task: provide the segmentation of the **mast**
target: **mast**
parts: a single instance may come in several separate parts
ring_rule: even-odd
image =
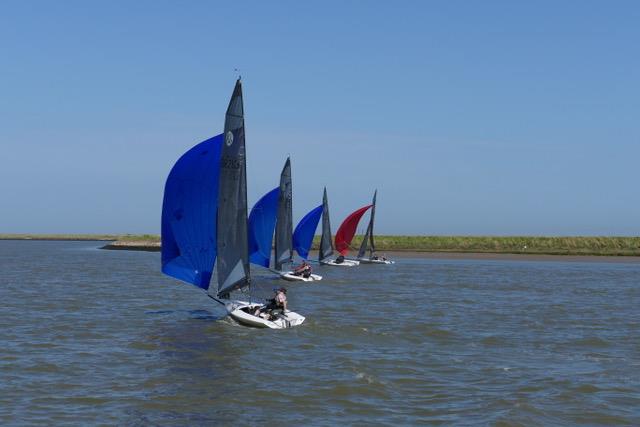
[[[331,231],[329,212],[327,193],[326,187],[325,186],[323,195],[322,216],[322,231],[320,243],[319,254],[319,262],[329,257],[333,254],[333,245]]]
[[[218,263],[217,267],[218,285],[217,296],[226,297],[230,291],[241,288],[250,284],[247,223],[246,166],[245,136],[242,85],[238,78],[226,113],[224,132],[224,143],[222,150],[220,165],[219,192],[217,224],[218,236],[217,234]]]
[[[287,158],[280,177],[280,189],[278,203],[278,211],[275,235],[275,269],[281,271],[284,264],[292,263],[293,259],[293,246],[292,237],[293,233],[292,214],[292,190],[291,167],[290,158]]]

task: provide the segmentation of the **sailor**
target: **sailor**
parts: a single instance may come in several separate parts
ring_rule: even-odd
[[[257,308],[254,313],[254,317],[255,316],[265,317],[262,315],[271,311],[280,309],[284,314],[287,310],[287,305],[286,288],[282,287],[278,289],[274,289],[275,294],[274,298],[269,299],[267,304],[263,307]]]
[[[286,292],[287,292],[286,288],[282,287],[277,290],[276,295],[274,299],[275,300],[276,308],[280,309],[284,312],[288,311],[287,310],[287,301]]]
[[[310,265],[305,261],[307,260],[303,260],[301,265],[295,268],[293,272],[293,275],[298,276],[302,276],[306,278],[310,277],[312,269]]]

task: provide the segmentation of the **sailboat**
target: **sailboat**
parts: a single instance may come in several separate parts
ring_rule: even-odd
[[[291,163],[288,157],[281,173],[279,192],[278,209],[275,234],[275,268],[281,278],[290,281],[301,281],[308,282],[321,280],[323,277],[316,274],[311,274],[307,277],[294,274],[294,271],[287,269],[283,269],[284,265],[293,265],[293,240],[292,199]]]
[[[326,189],[325,187],[323,196],[322,215],[323,220],[322,227],[322,231],[319,252],[319,261],[321,265],[325,265],[347,267],[351,267],[359,265],[359,262],[355,260],[347,260],[341,255],[335,259],[331,258],[334,252],[330,223],[328,202]]]
[[[169,174],[165,187],[162,216],[162,272],[168,275],[206,290],[208,296],[224,306],[230,316],[242,325],[278,329],[301,325],[306,319],[297,313],[288,311],[264,317],[253,314],[266,306],[261,303],[231,299],[231,293],[251,286],[249,245],[247,233],[246,162],[242,86],[238,78],[226,114],[224,133],[202,142],[185,153],[176,163]],[[216,257],[217,261],[217,286],[210,286]]]
[[[373,233],[373,229],[375,214],[377,191],[375,189],[371,209],[369,223],[358,253],[357,258],[361,263],[372,264],[393,264],[395,261],[388,260],[384,257],[379,257],[375,252],[375,247]],[[368,248],[369,252],[369,257],[365,257]]]
[[[323,239],[325,232],[329,234],[329,249],[325,247],[324,258],[322,248],[319,253],[320,260],[331,255],[333,252],[330,235],[330,228],[328,214],[328,206],[326,200],[326,188],[324,188],[323,204],[313,209],[304,216],[297,225],[293,233],[292,243],[295,250],[302,259],[306,261],[308,259],[309,253],[318,224],[321,216],[323,216]],[[321,280],[322,276],[315,274],[310,274],[309,277],[297,276],[291,273],[281,276],[287,280],[305,281],[308,282]]]
[[[293,234],[293,242],[295,250],[302,259],[307,260],[309,255],[316,229],[321,217],[323,219],[318,261],[321,263],[326,262],[333,253],[333,245],[331,235],[327,195],[326,186],[323,195],[323,204],[315,208],[306,214],[299,222]]]
[[[295,275],[291,270],[284,269],[285,265],[293,263],[291,191],[291,169],[290,160],[288,157],[281,174],[280,185],[269,192],[259,199],[251,210],[249,217],[248,234],[249,244],[250,262],[269,269],[272,246],[275,230],[275,245],[274,268],[269,270],[286,280],[295,281],[313,281],[323,279],[318,275],[312,275],[307,278]]]
[[[331,265],[343,265],[352,266],[359,265],[359,261],[345,258],[349,251],[351,242],[355,234],[359,222],[362,217],[373,205],[367,205],[351,213],[342,223],[338,229],[335,238],[335,246],[340,255]]]

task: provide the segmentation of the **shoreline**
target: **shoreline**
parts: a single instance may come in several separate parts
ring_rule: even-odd
[[[617,262],[638,262],[640,258],[640,237],[558,237],[510,236],[498,237],[476,236],[385,236],[376,236],[377,252],[401,258],[466,259],[525,260],[541,260],[584,261],[613,259]],[[161,250],[160,236],[154,235],[70,234],[0,234],[0,240],[83,241],[107,242],[99,249],[114,250],[127,250],[156,252]],[[352,244],[353,249],[359,247],[362,236],[356,236]],[[317,250],[317,241],[311,248]]]
[[[640,263],[640,256],[614,255],[576,255],[520,253],[476,252],[432,251],[400,250],[385,251],[379,250],[379,254],[384,254],[391,259],[434,259],[457,260],[485,260],[508,261],[534,261],[577,262],[633,263]],[[160,245],[147,246],[136,243],[130,244],[126,242],[115,242],[112,244],[108,244],[100,248],[107,250],[124,250],[154,252],[160,252]],[[317,251],[311,250],[309,259],[313,259],[317,258]],[[346,258],[355,258],[354,253]]]

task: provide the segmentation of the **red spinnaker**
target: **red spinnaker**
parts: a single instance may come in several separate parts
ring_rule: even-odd
[[[350,214],[342,223],[337,231],[335,238],[335,246],[337,251],[344,256],[348,253],[350,244],[355,234],[357,226],[361,218],[367,210],[371,208],[374,205],[368,205],[361,208]]]

